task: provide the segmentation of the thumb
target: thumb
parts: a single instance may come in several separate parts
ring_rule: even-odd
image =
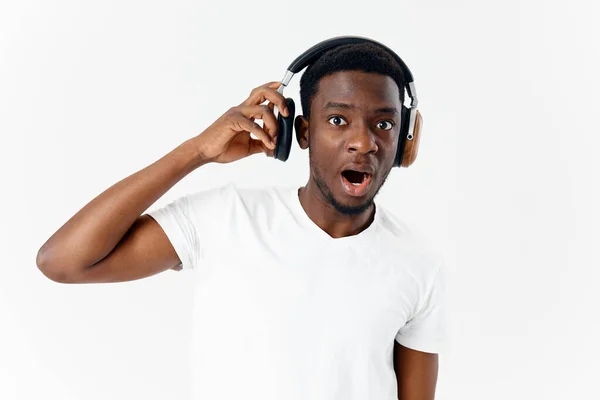
[[[272,156],[273,150],[272,150],[266,146],[262,140],[258,140],[256,139],[250,138],[250,142],[249,155],[251,155],[259,153],[264,153],[268,155],[266,156]]]

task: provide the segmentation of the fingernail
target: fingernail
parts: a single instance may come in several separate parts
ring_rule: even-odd
[[[287,107],[283,110],[284,116],[288,117],[289,116],[289,112]]]

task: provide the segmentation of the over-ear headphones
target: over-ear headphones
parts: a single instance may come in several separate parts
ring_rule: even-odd
[[[418,102],[412,73],[407,66],[397,54],[388,47],[376,41],[367,38],[356,36],[339,36],[321,42],[308,49],[294,60],[287,69],[281,84],[277,91],[283,94],[283,89],[288,85],[293,75],[299,72],[312,63],[325,52],[335,47],[348,44],[357,44],[367,42],[378,45],[388,52],[398,63],[404,74],[406,82],[404,87],[399,90],[406,90],[411,100],[410,109],[402,104],[400,133],[396,155],[393,166],[398,167],[408,167],[413,163],[417,155],[422,124],[422,118],[417,108]],[[289,113],[289,117],[283,117],[277,110],[278,129],[277,142],[273,157],[285,162],[289,157],[293,136],[293,126],[295,115],[295,105],[292,98],[286,98],[286,102]]]

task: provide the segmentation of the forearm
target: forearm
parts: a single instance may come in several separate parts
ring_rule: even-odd
[[[59,268],[63,271],[91,266],[109,254],[130,228],[138,217],[165,193],[188,174],[200,166],[207,163],[199,154],[197,141],[191,139],[183,143],[154,163],[118,182],[100,194],[81,209],[47,240],[37,254],[37,264],[40,269]]]

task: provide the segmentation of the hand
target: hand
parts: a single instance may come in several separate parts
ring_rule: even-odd
[[[273,110],[275,104],[283,116],[289,116],[284,96],[275,90],[282,84],[276,81],[254,88],[247,99],[239,105],[230,109],[199,135],[195,139],[199,147],[199,153],[203,159],[209,162],[229,163],[263,151],[268,157],[273,157],[276,142],[272,142],[277,136],[277,122]],[[263,120],[263,129],[253,120],[258,119]],[[250,132],[259,139],[251,138]],[[260,105],[268,100],[270,104]]]

